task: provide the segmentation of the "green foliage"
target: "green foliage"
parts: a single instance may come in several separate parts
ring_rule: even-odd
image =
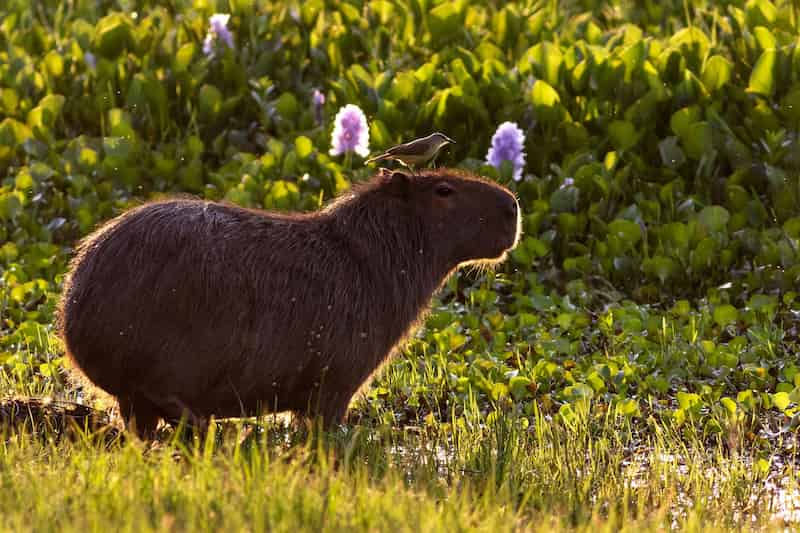
[[[599,11],[596,2],[371,2],[172,1],[167,8],[149,1],[73,1],[68,8],[51,1],[34,10],[21,0],[9,0],[0,30],[0,368],[19,387],[53,384],[64,352],[52,328],[62,277],[76,241],[103,221],[143,199],[177,191],[271,209],[314,209],[371,172],[354,157],[330,157],[331,120],[339,106],[356,103],[368,114],[373,151],[439,129],[459,140],[438,162],[478,171],[498,179],[509,174],[483,164],[493,131],[504,120],[516,121],[526,134],[527,164],[522,181],[509,184],[517,192],[524,217],[524,240],[495,275],[459,274],[443,290],[426,326],[356,410],[382,421],[417,423],[429,416],[458,417],[472,400],[486,413],[506,402],[529,417],[535,409],[570,420],[582,404],[635,420],[653,414],[683,426],[693,422],[713,434],[733,415],[756,434],[766,415],[795,417],[798,409],[797,372],[800,263],[800,59],[797,6],[790,1],[616,2]],[[202,52],[209,16],[219,8],[230,12],[235,48],[220,47],[211,58]],[[316,88],[327,96],[318,113],[310,98]]]

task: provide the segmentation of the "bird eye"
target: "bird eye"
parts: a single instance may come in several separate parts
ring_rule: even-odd
[[[441,183],[436,187],[435,191],[438,196],[442,197],[446,197],[450,195],[455,192],[453,188],[449,184]]]

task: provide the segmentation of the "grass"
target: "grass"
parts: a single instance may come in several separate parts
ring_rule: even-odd
[[[744,399],[733,412],[706,407],[683,392],[667,394],[685,415],[677,419],[660,398],[631,415],[624,402],[608,403],[602,395],[576,397],[556,408],[547,389],[533,401],[518,402],[508,393],[494,400],[478,389],[455,393],[444,378],[450,363],[439,354],[410,350],[394,361],[352,407],[348,425],[333,433],[320,435],[274,419],[223,422],[205,439],[164,428],[159,441],[150,445],[114,432],[90,432],[62,427],[56,418],[32,411],[27,424],[0,426],[0,530],[18,531],[81,530],[180,531],[261,530],[364,531],[652,531],[670,528],[693,531],[741,529],[780,530],[800,522],[796,437],[792,417],[769,410],[746,410]],[[21,366],[0,369],[0,395],[23,395],[89,403],[107,412],[110,402],[87,396],[90,390],[72,383],[61,367],[51,376],[41,375],[41,359],[23,349],[16,354]],[[669,369],[680,366],[679,346],[665,345],[650,352],[635,352],[637,360],[675,355]],[[608,348],[609,359],[632,358],[634,346],[624,343]],[[762,319],[753,331],[772,327]],[[59,354],[59,346],[50,344],[45,351]],[[691,374],[699,390],[703,377]],[[679,327],[666,321],[665,330]]]
[[[610,402],[601,391],[561,402],[544,380],[532,400],[520,401],[508,391],[496,398],[477,387],[459,391],[448,380],[459,359],[417,339],[353,405],[348,426],[323,436],[273,419],[222,422],[205,440],[164,428],[159,441],[149,445],[113,432],[93,433],[65,429],[57,420],[32,412],[28,424],[0,428],[0,531],[126,530],[217,531],[223,530],[404,531],[490,530],[495,531],[653,531],[668,528],[703,531],[742,529],[779,530],[800,522],[795,417],[772,409],[747,409],[748,400],[739,399],[731,411],[679,389],[641,402],[632,414],[629,402]],[[18,349],[16,366],[0,368],[0,395],[23,395],[89,403],[106,412],[110,402],[86,396],[91,390],[71,382],[62,367],[46,376],[33,347]],[[712,378],[686,366],[686,344],[665,335],[662,343],[637,344],[632,337],[608,344],[604,360],[640,362],[652,359],[670,359],[657,367],[684,370],[698,392]],[[779,327],[762,315],[748,331],[751,336]],[[473,360],[469,372],[490,372],[480,359],[500,355],[489,353]],[[663,315],[664,331],[682,328],[678,319]],[[57,356],[62,350],[49,336],[43,351]],[[454,304],[437,303],[437,309],[454,309]],[[563,373],[576,369],[564,363]]]
[[[638,425],[608,412],[599,416],[585,403],[570,420],[554,419],[537,411],[529,418],[498,410],[485,417],[464,415],[453,422],[396,428],[365,424],[349,426],[331,434],[320,435],[273,421],[220,423],[205,439],[168,431],[154,444],[118,437],[107,440],[88,433],[32,430],[32,426],[7,428],[0,442],[0,529],[15,531],[228,531],[232,530],[275,531],[450,531],[473,530],[500,531],[645,531],[672,528],[708,531],[745,528],[780,529],[793,521],[798,498],[794,436],[785,442],[775,439],[770,450],[750,448],[745,434],[730,430],[724,438],[709,439],[689,427],[677,428],[650,419]]]
[[[498,271],[454,276],[442,290],[423,328],[354,406],[346,429],[322,436],[267,420],[220,424],[206,440],[166,430],[154,446],[107,432],[91,433],[65,429],[56,404],[30,410],[30,423],[0,426],[0,531],[455,530],[605,531],[783,529],[800,522],[796,442],[800,416],[800,242],[798,1],[764,0],[635,2],[614,0],[598,11],[599,2],[277,2],[272,0],[44,1],[33,11],[26,1],[10,0],[0,24],[0,395],[85,402],[105,412],[111,405],[66,380],[63,352],[52,325],[64,273],[77,239],[132,204],[159,194],[188,193],[254,207],[311,210],[373,171],[358,158],[329,156],[334,115],[345,104],[357,104],[367,113],[373,152],[438,129],[459,140],[439,161],[510,183],[525,214],[523,241]],[[493,130],[508,119],[525,131],[527,163],[522,181],[483,163]],[[228,12],[235,46],[208,58],[201,52],[210,14]],[[321,109],[310,106],[314,89],[326,96]]]

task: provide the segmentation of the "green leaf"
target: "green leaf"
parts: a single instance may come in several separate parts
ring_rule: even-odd
[[[737,393],[737,403],[743,406],[746,410],[751,411],[756,408],[759,404],[759,400],[754,394],[752,390],[744,390]]]
[[[783,228],[787,235],[794,239],[800,239],[800,217],[794,217],[784,221]]]
[[[677,263],[672,258],[661,255],[656,255],[646,259],[642,263],[642,268],[644,272],[652,277],[658,278],[662,284],[677,274],[679,267]]]
[[[50,76],[57,78],[63,74],[64,70],[64,61],[61,55],[56,50],[52,50],[44,57],[43,62]]]
[[[5,118],[0,124],[0,145],[16,147],[17,146],[21,146],[24,142],[32,137],[32,132],[28,126],[18,121],[11,118]]]
[[[624,49],[620,55],[625,67],[624,81],[629,83],[635,73],[642,69],[646,55],[646,47],[645,43],[642,39],[638,39],[633,44]]]
[[[701,240],[696,246],[691,255],[691,264],[693,269],[699,272],[707,269],[711,267],[713,262],[717,257],[717,246],[716,241],[712,238],[708,237]]]
[[[201,114],[206,117],[214,117],[219,113],[222,107],[222,94],[220,90],[214,86],[209,84],[204,84],[200,89],[198,99],[198,108]]]
[[[392,135],[384,122],[378,119],[374,119],[369,122],[370,134],[370,144],[377,147],[382,146],[390,146],[391,144]]]
[[[729,304],[724,304],[716,307],[713,312],[713,319],[719,326],[724,327],[729,325],[735,323],[738,317],[738,312],[736,308]]]
[[[563,391],[565,398],[569,401],[581,401],[590,400],[594,395],[594,391],[591,386],[584,383],[577,383],[574,385],[565,387]]]
[[[17,91],[12,88],[3,88],[0,92],[0,104],[3,110],[7,115],[11,115],[16,112],[19,101],[19,97]]]
[[[556,213],[571,212],[577,209],[579,197],[579,191],[576,187],[570,186],[566,187],[560,188],[553,192],[550,198],[551,209]]]
[[[737,409],[737,405],[735,401],[728,397],[724,397],[720,399],[720,402],[725,409],[727,410],[730,415],[736,414]]]
[[[428,16],[428,26],[430,30],[432,38],[438,43],[449,41],[464,31],[463,20],[463,5],[461,1],[455,1],[453,2],[443,2],[429,11]]]
[[[537,80],[534,84],[531,93],[531,101],[533,104],[537,119],[542,120],[543,122],[556,121],[561,117],[558,111],[560,107],[560,98],[558,93],[553,87],[543,80]]]
[[[673,47],[679,49],[691,67],[699,69],[702,60],[706,57],[710,44],[709,39],[701,29],[691,25],[690,27],[679,30],[669,39],[669,44]]]
[[[181,46],[175,56],[173,64],[173,68],[176,73],[183,72],[187,70],[193,60],[196,49],[195,45],[192,41]]]
[[[769,26],[773,24],[777,17],[777,9],[773,3],[768,0],[748,0],[746,3],[746,9],[747,23],[750,28],[754,28],[759,25]]]
[[[112,136],[134,138],[136,134],[131,124],[130,116],[122,109],[118,108],[112,108],[108,114],[108,123],[110,127]]]
[[[761,55],[757,61],[751,73],[750,79],[746,90],[751,93],[758,94],[764,96],[772,96],[775,89],[775,69],[777,54],[775,50],[766,50]]]
[[[415,98],[418,87],[418,81],[413,73],[405,71],[397,74],[392,80],[389,92],[387,95],[391,102],[398,102],[402,100],[412,100]]]
[[[759,458],[754,464],[754,468],[756,472],[763,475],[769,473],[771,468],[771,465],[769,460],[763,458]]]
[[[299,190],[296,184],[283,180],[276,180],[271,186],[263,202],[265,208],[288,209],[294,208],[299,200],[300,196]]]
[[[628,417],[641,416],[641,414],[638,402],[632,398],[627,398],[620,401],[616,404],[618,414]]]
[[[560,73],[563,62],[563,56],[559,47],[553,43],[547,42],[542,42],[531,47],[523,56],[519,63],[521,72],[525,74],[533,67],[537,76],[551,86],[557,86],[560,79]]]
[[[100,19],[95,28],[95,48],[102,55],[109,59],[113,59],[120,55],[125,49],[130,49],[135,46],[135,42],[132,28],[133,24],[127,16],[121,13],[112,13]]]
[[[514,398],[518,400],[531,397],[532,395],[529,389],[529,385],[533,382],[529,378],[522,376],[515,376],[510,379],[508,387]]]
[[[306,158],[312,154],[313,150],[313,145],[312,140],[305,136],[300,136],[295,139],[295,149],[298,158]]]
[[[295,118],[299,110],[299,106],[296,97],[290,92],[283,92],[275,104],[276,109],[282,117],[290,120]]]
[[[777,409],[784,410],[788,407],[791,402],[788,392],[778,392],[771,395],[772,403]]]
[[[640,135],[637,131],[633,123],[627,121],[615,120],[609,126],[609,133],[612,143],[617,150],[627,150],[634,147],[638,142]]]
[[[680,409],[687,411],[699,408],[702,404],[701,397],[697,394],[680,391],[676,395]]]
[[[35,132],[38,130],[44,130],[49,133],[49,130],[54,126],[55,122],[60,115],[65,101],[64,96],[57,94],[51,94],[43,97],[38,106],[31,110],[28,116],[28,123]]]
[[[629,246],[635,245],[641,238],[641,228],[638,223],[623,219],[614,219],[608,226],[609,234],[625,243]]]
[[[711,153],[713,149],[713,134],[711,125],[708,122],[702,121],[691,124],[681,137],[681,140],[688,156],[693,159],[700,160],[703,156]]]
[[[22,204],[17,193],[8,192],[4,194],[0,191],[0,220],[8,221],[16,219],[16,218],[22,210]]]
[[[772,32],[767,28],[763,26],[758,26],[753,31],[758,46],[762,51],[775,49],[778,43],[776,38]]]
[[[719,232],[724,231],[730,219],[730,214],[724,207],[715,205],[705,207],[698,215],[698,220],[708,231],[715,232]]]
[[[103,147],[105,155],[123,160],[127,159],[131,155],[133,146],[131,141],[124,137],[103,137]]]
[[[673,114],[670,119],[670,125],[671,129],[678,137],[683,138],[687,137],[691,130],[691,125],[700,120],[700,111],[698,107],[694,106],[691,106],[680,109]]]
[[[727,84],[731,77],[732,67],[732,63],[721,55],[714,55],[707,60],[702,73],[702,82],[708,91],[713,92],[719,90]]]

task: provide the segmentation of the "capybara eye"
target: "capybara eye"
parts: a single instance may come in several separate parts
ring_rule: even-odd
[[[440,183],[442,184],[437,185],[435,191],[438,196],[443,197],[451,196],[450,195],[456,191],[449,184],[445,183]]]

